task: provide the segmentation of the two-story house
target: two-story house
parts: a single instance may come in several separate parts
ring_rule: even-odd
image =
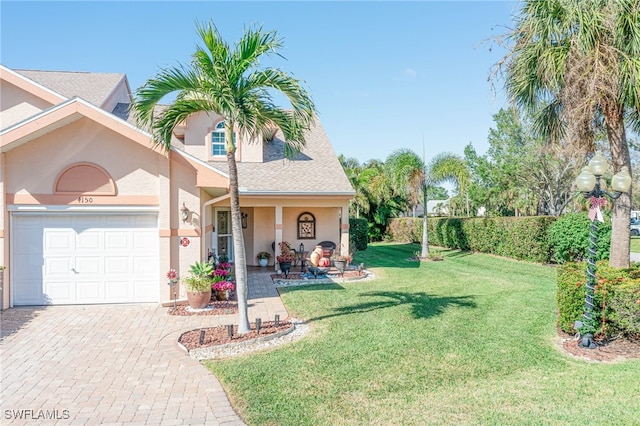
[[[224,149],[224,123],[215,112],[190,117],[174,134],[174,144],[169,153],[153,146],[151,135],[137,125],[128,112],[132,94],[125,74],[16,70],[0,66],[0,264],[6,266],[1,307],[22,305],[163,302],[171,299],[166,273],[172,267],[183,277],[194,260],[206,260],[209,253],[224,253],[233,259],[227,167]],[[287,240],[296,249],[301,243],[310,249],[321,241],[332,241],[345,252],[349,247],[348,204],[354,192],[320,123],[309,131],[305,150],[294,160],[285,160],[280,131],[270,140],[240,140],[237,155],[243,233],[248,264],[257,264],[256,253],[263,251],[274,253],[272,244]]]

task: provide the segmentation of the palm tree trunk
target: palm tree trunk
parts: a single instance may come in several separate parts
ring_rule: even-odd
[[[631,187],[628,192],[622,194],[614,203],[612,222],[612,228],[610,252],[610,265],[618,268],[629,267],[630,261],[630,233],[629,228],[631,204]],[[604,111],[607,131],[614,168],[614,172],[618,172],[623,166],[627,166],[631,171],[629,150],[627,143],[622,110],[618,105],[604,109]]]
[[[236,289],[238,301],[238,334],[244,334],[250,331],[250,324],[248,318],[248,290],[246,260],[246,256],[241,221],[241,214],[239,200],[237,167],[235,157],[235,149],[227,149],[227,160],[229,167],[230,195],[233,241],[234,243],[234,264],[236,283]],[[233,123],[227,125],[226,130],[226,140],[233,141]]]
[[[427,189],[426,184],[423,188],[423,194],[424,192],[423,201],[424,206],[423,213],[423,224],[422,243],[421,258],[426,259],[429,255],[429,250],[427,222],[427,200],[428,202],[427,195]]]

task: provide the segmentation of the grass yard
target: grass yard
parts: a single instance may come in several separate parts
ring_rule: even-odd
[[[636,237],[631,236],[630,247],[630,251],[633,252],[640,252],[640,236]]]
[[[356,262],[363,262],[379,276],[375,281],[282,289],[282,297],[291,315],[308,320],[313,330],[301,340],[266,352],[206,363],[207,367],[220,379],[239,413],[251,425],[541,425],[582,425],[587,424],[640,425],[640,360],[607,365],[583,361],[565,355],[557,346],[555,302],[556,272],[554,268],[476,254],[444,251],[445,261],[415,263],[407,259],[420,247],[415,245],[377,244],[357,256]]]

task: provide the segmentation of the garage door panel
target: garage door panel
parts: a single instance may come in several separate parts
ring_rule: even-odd
[[[44,251],[48,253],[52,251],[72,251],[74,248],[75,231],[71,229],[63,229],[59,230],[51,229],[44,229],[43,235],[44,237]]]
[[[67,276],[73,273],[74,263],[72,257],[68,256],[62,256],[58,257],[47,257],[44,261],[44,270],[43,274],[48,277],[57,276]]]
[[[78,234],[77,239],[76,246],[77,250],[97,250],[101,249],[102,245],[102,233],[97,230],[85,230]]]
[[[74,281],[69,280],[63,280],[59,281],[45,281],[44,287],[43,304],[71,304],[75,303],[76,298]]]
[[[101,303],[105,301],[105,297],[103,289],[103,282],[97,279],[95,280],[76,280],[76,303]]]
[[[35,253],[41,256],[43,247],[43,242],[42,229],[26,226],[14,230],[19,237],[14,239],[13,252],[17,254],[22,254]]]
[[[133,231],[133,247],[135,251],[142,250],[151,250],[155,248],[157,239],[157,235],[152,232],[148,231]]]
[[[135,301],[133,297],[133,291],[131,283],[127,278],[122,280],[110,280],[105,282],[105,288],[106,298],[114,302],[118,302]]]
[[[112,250],[117,251],[131,248],[131,236],[129,231],[120,231],[108,230],[104,232],[105,244],[105,250],[110,251]]]
[[[109,256],[104,258],[105,269],[106,275],[119,274],[127,274],[131,272],[131,264],[130,257],[126,256]]]
[[[43,296],[42,279],[22,280],[14,286],[14,299],[23,301],[22,305],[40,305],[45,304]]]
[[[133,273],[135,277],[144,276],[149,276],[155,271],[157,271],[157,266],[154,258],[150,256],[135,256],[133,259]]]
[[[158,282],[158,242],[157,219],[155,215],[118,214],[108,215],[82,214],[40,214],[29,216],[17,215],[13,223],[12,263],[13,267],[12,282],[15,305],[40,304],[69,304],[157,302],[159,297]]]

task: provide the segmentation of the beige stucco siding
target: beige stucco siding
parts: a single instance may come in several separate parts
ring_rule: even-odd
[[[106,170],[115,182],[118,196],[135,195],[157,196],[159,191],[158,177],[159,173],[158,154],[138,144],[132,143],[122,136],[90,120],[83,118],[7,152],[6,192],[10,194],[53,194],[54,184],[58,176],[68,165],[80,162],[94,163]]]
[[[52,104],[10,83],[0,80],[0,92],[3,96],[0,96],[0,129],[5,129],[11,126],[52,106]]]
[[[213,160],[226,161],[225,156],[219,156],[213,157],[211,154],[211,133],[215,127],[222,119],[222,117],[213,113],[208,114],[204,113],[199,113],[188,118],[186,124],[184,135],[184,148],[187,153],[203,160]],[[262,149],[262,144],[257,139],[253,140],[248,140],[237,135],[236,140],[239,143],[236,158],[238,162],[261,162],[263,158]]]

